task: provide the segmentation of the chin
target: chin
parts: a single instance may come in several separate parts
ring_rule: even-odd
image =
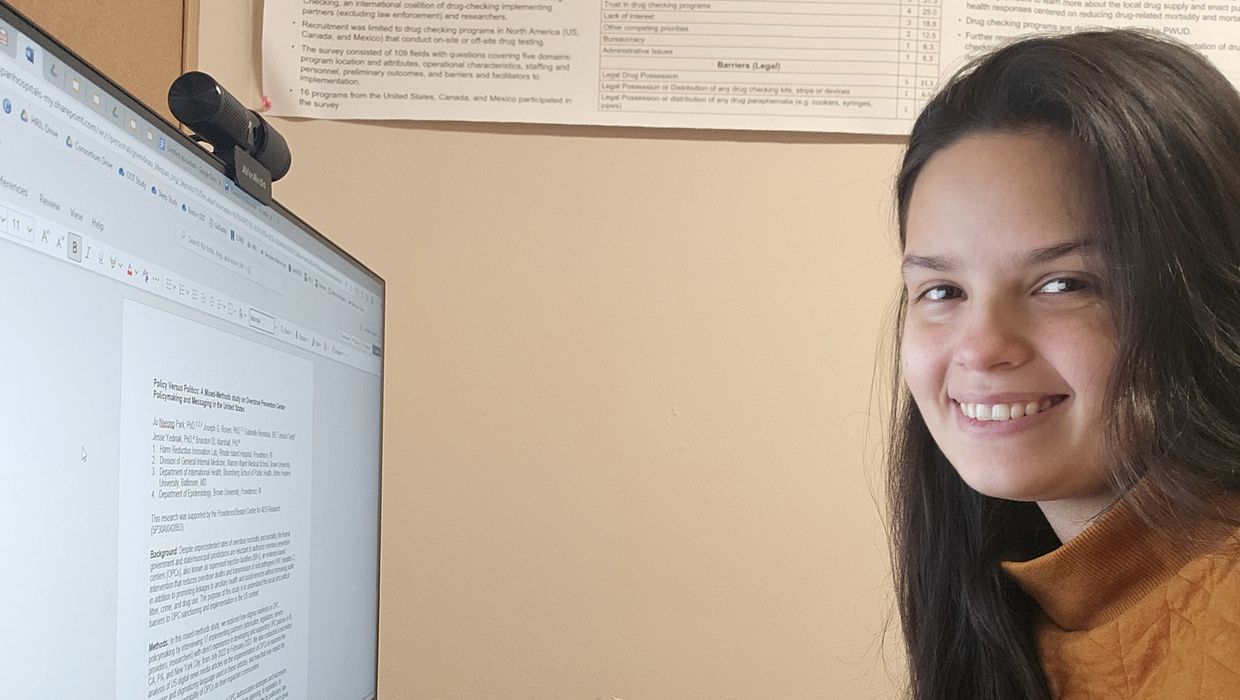
[[[966,484],[975,491],[986,496],[999,499],[1024,502],[1034,502],[1055,499],[1055,489],[1052,484],[1045,483],[1049,480],[1031,473],[1027,464],[1021,467],[1005,465],[989,465],[985,468],[971,469],[956,469],[957,473]],[[1062,480],[1050,480],[1062,484]]]

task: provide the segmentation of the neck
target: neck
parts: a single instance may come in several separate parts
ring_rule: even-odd
[[[1065,544],[1077,536],[1115,502],[1117,496],[1109,491],[1098,495],[1064,499],[1052,501],[1039,501],[1038,505],[1062,544]]]

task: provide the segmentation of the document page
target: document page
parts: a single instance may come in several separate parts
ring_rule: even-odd
[[[905,134],[941,79],[974,55],[1022,33],[1104,27],[1148,27],[1176,36],[1207,54],[1235,81],[1240,78],[1240,5],[1227,2],[1159,2],[1152,0],[833,0],[531,0],[520,2],[413,0],[270,0],[264,4],[263,83],[274,115],[342,119],[418,119]]]
[[[309,361],[132,301],[123,302],[120,499],[118,536],[117,697],[174,700],[181,698],[229,698],[259,700],[305,697],[309,590],[307,546],[309,539],[313,367]]]

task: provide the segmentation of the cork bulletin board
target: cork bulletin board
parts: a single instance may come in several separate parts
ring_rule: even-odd
[[[192,20],[196,4],[188,13],[185,0],[114,0],[107,2],[91,2],[87,0],[6,0],[18,11],[33,21],[95,67],[170,121],[174,121],[167,108],[167,92],[171,82],[186,69],[187,57],[183,48],[187,22]]]

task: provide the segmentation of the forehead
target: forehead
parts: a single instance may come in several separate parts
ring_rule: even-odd
[[[1086,239],[1084,184],[1080,163],[1067,138],[1047,132],[998,132],[968,135],[934,154],[923,167],[913,188],[906,215],[905,254],[952,257],[966,263],[973,260],[994,262],[1025,255],[1030,250]]]

